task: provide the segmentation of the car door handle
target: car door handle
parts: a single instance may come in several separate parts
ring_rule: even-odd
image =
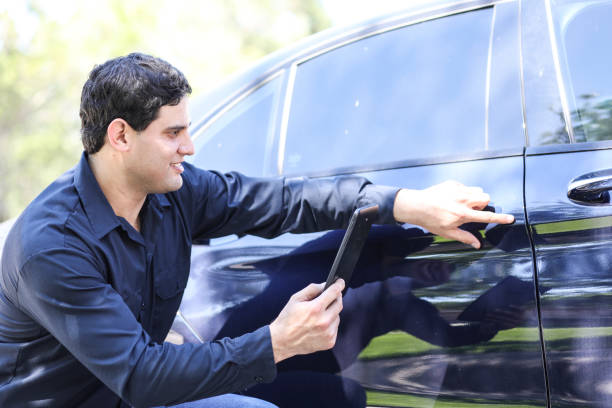
[[[591,205],[606,204],[610,203],[610,196],[609,191],[612,190],[612,168],[600,171],[586,174],[571,181],[568,187],[567,195],[569,199],[577,203]]]
[[[232,235],[225,236],[217,238],[211,238],[209,241],[208,245],[211,246],[224,245],[236,241],[240,238],[240,236],[236,234],[232,234]]]

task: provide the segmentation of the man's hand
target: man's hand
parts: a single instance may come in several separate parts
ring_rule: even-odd
[[[454,181],[447,181],[423,190],[415,190],[403,189],[398,192],[394,204],[393,215],[398,222],[403,222],[421,226],[434,234],[468,244],[476,248],[480,248],[480,242],[474,235],[457,227],[461,225],[470,222],[504,224],[513,223],[514,216],[506,214],[498,214],[488,211],[480,211],[488,205],[490,198],[480,187],[468,187]]]
[[[330,349],[335,345],[340,318],[339,314],[342,309],[342,291],[345,285],[341,278],[321,294],[325,284],[311,284],[293,295],[275,320],[270,326],[271,337],[275,363],[298,354],[307,354],[317,351]]]

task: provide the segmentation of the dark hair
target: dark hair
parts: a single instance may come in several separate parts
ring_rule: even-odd
[[[94,67],[83,87],[80,107],[81,129],[81,138],[86,153],[93,154],[100,150],[104,144],[107,128],[111,121],[117,118],[122,118],[133,128],[138,131],[144,130],[157,116],[160,108],[165,105],[177,105],[185,95],[191,93],[191,87],[182,73],[164,60],[141,53],[133,53],[126,56],[115,58]]]

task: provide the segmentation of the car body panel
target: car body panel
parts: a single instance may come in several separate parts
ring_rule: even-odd
[[[611,280],[612,256],[610,249],[612,209],[609,205],[582,205],[571,201],[567,196],[568,185],[576,177],[597,170],[609,168],[612,158],[612,150],[528,156],[526,195],[529,218],[537,256],[538,281],[541,294],[541,311],[543,338],[545,346],[552,405],[568,407],[592,403],[598,406],[609,406],[612,401],[612,363],[612,319]]]

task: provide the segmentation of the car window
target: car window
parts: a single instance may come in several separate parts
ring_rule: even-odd
[[[589,142],[612,139],[612,55],[609,51],[612,37],[612,2],[592,1],[555,1],[556,20],[560,46],[565,60],[567,95],[575,142]]]
[[[366,38],[349,44],[304,62],[297,68],[287,131],[283,169],[285,173],[307,172],[333,168],[421,158],[429,158],[485,150],[487,146],[485,135],[487,68],[494,8],[485,8],[412,25]],[[519,128],[517,143],[522,146],[521,133]]]
[[[201,133],[194,135],[195,155],[192,161],[196,166],[207,169],[219,170],[223,172],[234,170],[253,176],[263,174],[264,165],[274,134],[279,93],[280,77],[277,77],[250,93],[219,117]]]

